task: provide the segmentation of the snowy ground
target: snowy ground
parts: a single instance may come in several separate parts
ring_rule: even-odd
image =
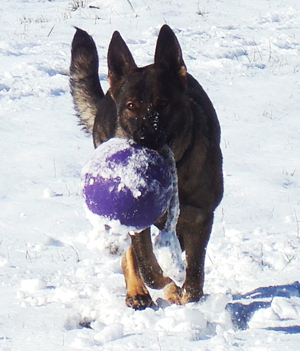
[[[299,283],[300,259],[300,136],[299,99],[300,4],[298,0],[195,0],[186,2],[178,0],[101,0],[92,2],[72,0],[1,0],[0,67],[0,161],[0,350],[44,351],[85,350],[209,350],[299,350],[300,336],[300,287]],[[93,151],[91,138],[86,136],[76,124],[68,83],[68,68],[70,60],[70,45],[74,32],[73,26],[81,27],[93,35],[99,50],[101,82],[106,89],[106,52],[113,30],[120,31],[140,66],[152,62],[158,30],[163,23],[168,23],[174,30],[182,46],[185,61],[189,71],[199,80],[213,101],[222,126],[222,148],[224,157],[225,196],[217,211],[213,233],[208,249],[205,290],[207,298],[200,303],[135,312],[124,305],[125,289],[119,256],[109,256],[100,251],[99,241],[85,217],[80,190],[80,172]],[[154,299],[161,296],[159,292],[153,291]],[[88,8],[89,2],[100,8]]]

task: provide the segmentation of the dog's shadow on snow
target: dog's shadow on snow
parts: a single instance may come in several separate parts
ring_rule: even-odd
[[[233,301],[237,302],[231,302],[227,304],[226,309],[230,313],[233,324],[236,329],[244,330],[248,328],[248,323],[256,311],[263,308],[269,308],[272,303],[272,299],[275,297],[283,297],[290,298],[294,296],[300,297],[300,283],[297,281],[292,284],[288,285],[261,287],[253,291],[243,295],[238,294],[233,296]],[[290,334],[295,334],[300,333],[300,328],[299,324],[294,326],[282,327],[270,327],[266,330],[280,331]]]

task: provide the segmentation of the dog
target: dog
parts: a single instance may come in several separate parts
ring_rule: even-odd
[[[153,253],[149,228],[131,237],[131,246],[122,259],[122,264],[126,285],[126,305],[138,310],[155,305],[146,286],[155,289],[164,289],[165,298],[171,303],[182,304],[199,301],[203,294],[205,254],[213,223],[214,211],[222,199],[223,193],[222,157],[220,146],[220,128],[217,116],[211,101],[199,83],[187,71],[182,55],[181,47],[174,33],[168,25],[163,25],[159,33],[155,50],[154,63],[143,67],[137,67],[129,49],[118,31],[114,32],[109,46],[107,59],[109,88],[106,94],[102,91],[98,74],[98,56],[96,46],[91,36],[77,27],[72,43],[70,73],[70,86],[75,108],[82,124],[88,133],[92,133],[95,148],[112,137],[133,139],[138,144],[158,151],[167,144],[173,152],[177,168],[180,212],[176,229],[181,248],[186,253],[186,278],[182,287],[177,286],[170,278],[165,276]],[[155,225],[161,230],[164,226],[167,216],[163,216]]]

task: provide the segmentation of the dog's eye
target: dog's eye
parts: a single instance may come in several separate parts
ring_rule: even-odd
[[[126,108],[131,111],[134,111],[135,110],[135,106],[133,102],[131,102],[131,101],[127,103]]]

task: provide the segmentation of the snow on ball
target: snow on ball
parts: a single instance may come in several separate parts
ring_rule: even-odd
[[[82,173],[83,185],[83,193],[87,207],[93,213],[106,219],[119,221],[121,225],[131,229],[129,230],[140,231],[154,224],[164,213],[168,207],[173,193],[173,177],[170,164],[167,159],[154,150],[140,146],[131,140],[116,138],[112,138],[99,146],[90,160],[84,168]]]

